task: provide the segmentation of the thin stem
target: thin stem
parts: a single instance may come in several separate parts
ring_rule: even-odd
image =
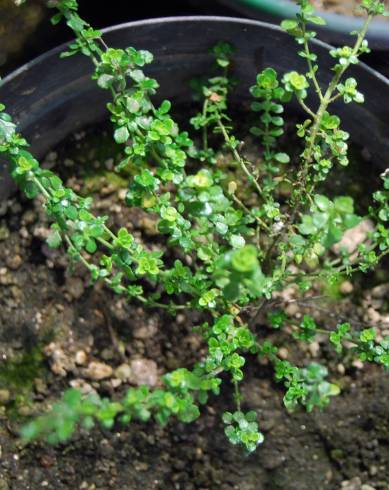
[[[117,237],[106,225],[102,225],[104,226],[104,231],[109,235],[112,240],[116,240],[117,238]]]
[[[166,304],[158,302],[151,300],[147,300],[144,296],[140,295],[136,296],[136,298],[141,302],[148,305],[148,306],[162,308],[162,309],[183,310],[190,308],[190,304],[176,305]]]
[[[237,381],[233,381],[234,387],[234,399],[236,403],[238,412],[239,411],[241,411],[241,396],[238,383]]]
[[[46,190],[46,188],[42,185],[40,181],[34,174],[28,176],[31,180],[31,181],[35,183],[40,190],[43,195],[48,199],[52,198],[51,197],[50,193]]]
[[[314,119],[316,119],[316,115],[305,103],[301,97],[297,96],[297,99],[302,108]]]
[[[208,131],[207,124],[205,124],[202,129],[202,130],[203,150],[206,151],[208,150]],[[203,109],[202,114],[204,120],[206,117],[208,102],[209,100],[210,99],[206,98],[203,105]]]
[[[103,245],[110,250],[113,250],[114,248],[114,246],[110,243],[104,239],[100,237],[98,237],[95,239]]]
[[[220,118],[219,118],[217,122],[218,126],[219,127],[228,146],[232,152],[234,157],[246,175],[250,183],[254,185],[259,195],[263,198],[263,192],[258,183],[247,167],[244,160],[239,153],[232,143],[229,135],[225,127]]]
[[[339,93],[337,94],[330,99],[329,103],[331,104],[343,96],[341,95],[343,94]]]
[[[247,214],[252,215],[251,211],[247,207],[235,194],[232,194],[232,197],[235,203],[236,202]],[[262,226],[265,230],[269,231],[269,227],[268,226],[262,219],[257,216],[253,215],[253,216],[259,225]]]
[[[304,50],[309,70],[310,76],[314,84],[315,88],[321,102],[323,99],[323,94],[317,79],[315,71],[310,58],[311,58],[311,52],[309,46],[308,40],[305,37],[306,32],[306,28],[305,24],[303,24],[304,38]]]

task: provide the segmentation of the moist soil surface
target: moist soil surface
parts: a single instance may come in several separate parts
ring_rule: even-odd
[[[96,427],[91,433],[81,431],[67,443],[54,447],[38,442],[25,447],[17,436],[20,425],[30,416],[41,413],[56,401],[68,386],[78,387],[85,393],[95,392],[112,397],[121,397],[128,387],[144,383],[155,387],[164,372],[180,367],[190,367],[205,354],[205,346],[191,328],[202,319],[189,312],[172,317],[158,310],[144,311],[137,303],[129,304],[100,285],[90,287],[86,271],[78,264],[71,266],[61,250],[50,250],[45,243],[48,225],[39,201],[31,202],[16,193],[9,201],[0,203],[0,463],[0,490],[75,489],[86,490],[125,489],[282,490],[389,490],[389,377],[380,368],[336,355],[321,335],[312,345],[299,349],[288,334],[267,330],[263,317],[258,318],[254,328],[261,335],[269,337],[282,348],[280,355],[300,365],[319,361],[329,366],[331,380],[341,386],[342,393],[323,411],[287,413],[282,403],[283,389],[273,381],[270,366],[253,358],[248,360],[242,391],[244,396],[243,409],[255,409],[266,441],[250,456],[228,443],[223,432],[220,413],[234,408],[231,386],[226,379],[220,396],[212,398],[197,421],[189,425],[172,421],[163,428],[154,423],[115,426],[110,432]],[[88,137],[78,133],[65,145],[46,157],[44,165],[60,169],[63,179],[78,192],[95,194],[95,212],[110,215],[110,226],[126,226],[152,249],[162,246],[156,236],[153,217],[124,206],[125,183],[111,172],[118,156],[111,159],[112,149],[99,133]],[[294,302],[296,291],[290,289],[279,295],[279,301],[285,303],[288,316],[298,321],[306,311],[329,329],[345,317],[361,327],[374,325],[382,336],[389,333],[388,297],[389,287],[387,275],[382,270],[358,283],[344,282],[323,292],[318,286],[319,299],[305,298],[305,303]]]

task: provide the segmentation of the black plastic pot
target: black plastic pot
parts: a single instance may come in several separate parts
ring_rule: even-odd
[[[306,71],[304,60],[296,55],[296,47],[293,39],[275,26],[259,22],[234,18],[214,17],[178,17],[128,23],[108,28],[104,32],[108,45],[119,47],[131,46],[149,50],[155,54],[155,60],[148,72],[160,82],[159,96],[179,102],[187,101],[191,94],[188,82],[194,77],[208,72],[212,60],[207,50],[219,40],[230,41],[236,48],[234,70],[240,83],[233,97],[237,105],[250,98],[248,89],[254,82],[256,73],[264,67],[271,66],[280,72],[293,69]],[[60,46],[18,69],[6,78],[0,90],[0,100],[19,124],[20,131],[31,143],[34,154],[40,158],[71,132],[100,121],[107,117],[105,105],[107,92],[98,88],[91,78],[92,66],[88,59],[82,56],[59,59],[59,54],[66,46]],[[386,167],[385,157],[389,158],[389,80],[365,65],[361,64],[351,68],[350,75],[359,80],[359,87],[366,97],[365,105],[336,105],[333,110],[341,116],[345,128],[350,131],[353,139],[367,148],[374,162],[382,168]],[[313,47],[321,59],[320,83],[327,83],[332,75],[330,70],[333,60],[328,54],[329,46],[316,40]],[[11,187],[7,171],[3,163],[0,185],[0,194],[3,198],[9,195]]]
[[[290,18],[294,18],[299,9],[295,2],[291,0],[217,0],[222,4],[246,16],[279,24],[283,19]],[[327,11],[324,11],[319,13],[327,22],[326,26],[319,26],[315,25],[314,28],[319,34],[321,39],[332,44],[347,44],[351,41],[349,34],[354,31],[359,30],[362,26],[364,20],[360,17],[339,14]],[[389,50],[389,23],[381,18],[377,18],[371,23],[367,37],[372,48],[378,50]]]

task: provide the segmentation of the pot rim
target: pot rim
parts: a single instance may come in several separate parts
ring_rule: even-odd
[[[129,28],[157,24],[172,24],[180,22],[197,22],[201,23],[208,22],[212,23],[217,22],[231,23],[255,26],[280,32],[287,34],[278,25],[253,19],[247,19],[238,17],[216,16],[207,16],[201,15],[199,16],[185,16],[163,17],[133,21],[113,25],[101,29],[102,34],[104,34]],[[30,68],[42,62],[56,54],[64,51],[73,40],[71,40],[55,47],[45,52],[14,70],[4,77],[0,83],[0,89],[5,85]],[[358,65],[371,75],[379,79],[389,87],[389,79],[382,74],[365,63],[360,61]],[[318,39],[311,39],[313,44],[329,50],[333,48],[333,46],[325,42]]]

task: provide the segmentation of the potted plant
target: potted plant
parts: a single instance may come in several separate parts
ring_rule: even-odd
[[[216,19],[181,19],[135,23],[127,28],[111,29],[104,37],[79,17],[74,0],[55,2],[54,23],[65,19],[77,36],[63,56],[68,57],[62,70],[57,66],[57,50],[31,66],[28,80],[24,70],[9,77],[0,96],[8,104],[17,93],[22,95],[11,108],[25,135],[32,137],[38,156],[66,135],[104,117],[104,112],[95,102],[102,98],[87,77],[88,67],[70,56],[82,52],[95,66],[93,78],[99,89],[113,96],[107,107],[114,126],[114,141],[124,149],[115,171],[130,182],[125,203],[151,217],[152,238],[145,240],[124,226],[116,229],[92,207],[92,200],[69,187],[50,169],[39,165],[10,116],[2,110],[0,122],[1,151],[10,163],[12,177],[29,198],[39,197],[52,223],[46,242],[51,249],[65,248],[71,261],[84,267],[91,277],[131,302],[174,318],[183,313],[180,322],[196,318],[196,337],[204,340],[195,367],[182,366],[165,373],[159,383],[155,367],[141,358],[129,363],[115,333],[109,328],[113,343],[122,362],[113,375],[113,367],[77,350],[72,369],[58,363],[62,354],[53,346],[46,350],[59,371],[81,373],[98,384],[112,378],[137,386],[110,397],[71,388],[52,410],[24,426],[22,434],[26,441],[42,436],[55,443],[66,441],[77,428],[90,429],[97,423],[108,429],[118,422],[148,421],[152,416],[163,426],[172,416],[185,423],[196,420],[210,396],[220,393],[221,382],[232,384],[235,406],[221,415],[228,440],[252,453],[264,438],[254,412],[248,408],[241,391],[246,360],[252,358],[274,368],[276,380],[285,386],[284,404],[291,410],[302,404],[309,412],[315,407],[323,408],[340,389],[327,379],[328,369],[314,361],[298,368],[268,337],[282,326],[295,342],[312,344],[318,335],[325,335],[337,354],[346,349],[359,358],[387,367],[388,343],[378,328],[355,329],[352,321],[341,321],[328,330],[307,313],[297,322],[289,318],[283,307],[296,301],[281,295],[287,286],[299,286],[303,300],[309,301],[311,290],[354,273],[371,271],[388,252],[388,174],[382,173],[383,188],[375,191],[367,212],[373,224],[356,249],[347,247],[342,240],[344,233],[360,224],[351,196],[325,194],[324,183],[333,166],[348,165],[348,133],[340,129],[341,119],[329,110],[332,102],[363,103],[362,86],[387,87],[387,81],[364,67],[354,67],[355,78],[343,76],[368,48],[364,38],[372,17],[384,11],[381,1],[363,2],[368,17],[352,48],[333,49],[312,40],[313,34],[307,27],[309,22],[320,22],[306,1],[302,0],[299,19],[283,22],[283,31],[256,22]],[[188,100],[186,85],[172,85],[172,80],[190,79],[209,64],[209,57],[192,34],[203,28],[208,37],[201,42],[212,47],[217,71],[200,85],[201,110],[190,119],[200,136],[196,146],[171,116],[170,96],[180,102]],[[227,106],[229,92],[236,90],[235,100],[248,101],[242,94],[251,85],[251,109],[257,117],[250,132],[261,144],[253,162],[233,130]],[[386,149],[385,127],[379,123],[379,114],[363,110],[359,119],[357,105],[341,115],[357,138],[368,143],[372,158]],[[267,61],[276,40],[289,44],[289,34],[304,47],[297,59],[308,67],[297,71],[288,59],[274,59],[271,65],[283,67],[280,76]],[[160,45],[160,80],[165,98],[156,104],[153,99],[159,85],[153,77],[150,51],[110,48],[104,39],[127,46],[133,36],[142,48],[154,43]],[[287,140],[280,139],[286,129],[282,112],[291,99],[307,116],[298,123],[297,141],[288,128]],[[335,60],[333,72],[324,68],[323,78],[318,78],[317,54],[324,54],[324,63]],[[47,81],[59,77],[52,92],[37,76],[42,73],[40,61],[45,61]],[[185,57],[171,34],[173,28],[178,40],[185,33]],[[215,27],[224,31],[227,23],[233,44],[224,41]],[[251,81],[249,69],[259,69],[259,75]],[[257,332],[259,318],[268,333]],[[231,70],[241,80],[235,88]],[[260,46],[255,42],[259,28],[262,33]],[[173,50],[164,48],[169,39]],[[111,382],[102,391],[114,388]]]

